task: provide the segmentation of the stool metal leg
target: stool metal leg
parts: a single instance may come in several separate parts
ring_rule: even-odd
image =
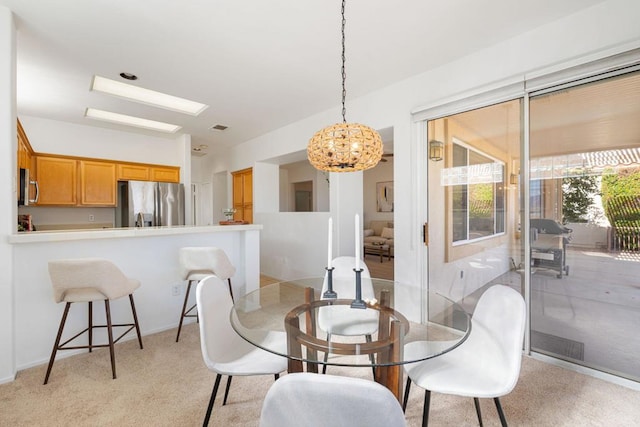
[[[48,382],[48,381],[55,358],[59,345],[63,331],[64,327],[71,303],[67,301],[60,324],[55,343],[54,344],[52,352],[48,366],[44,382],[45,386]]]
[[[116,379],[116,368],[115,364],[114,343],[112,329],[111,315],[109,302],[108,298],[105,302],[105,308],[107,324],[107,328],[109,344],[110,355],[113,377],[113,379]]]
[[[184,318],[186,314],[188,301],[192,284],[193,281],[189,280],[186,292],[182,310],[180,318],[179,323],[176,340],[176,342],[179,342],[179,339],[183,322]]]
[[[133,296],[133,294],[129,294],[129,298],[133,316],[135,326],[139,343],[140,349],[143,349],[141,334],[140,330],[136,311]]]
[[[92,352],[93,342],[93,312],[92,307],[93,309],[92,301],[88,301],[88,340],[89,350],[90,354]]]

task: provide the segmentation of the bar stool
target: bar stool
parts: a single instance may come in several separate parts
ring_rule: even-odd
[[[236,270],[223,250],[216,247],[184,247],[179,250],[179,261],[181,278],[188,281],[176,339],[178,343],[184,317],[198,317],[197,314],[188,314],[197,306],[194,303],[188,310],[187,308],[190,291],[193,282],[197,283],[201,280],[210,275],[215,275],[222,280],[227,280],[230,294],[233,301],[233,293],[231,277],[235,274]]]
[[[116,379],[114,345],[135,327],[140,348],[143,349],[142,340],[132,292],[140,286],[140,282],[136,280],[127,278],[114,264],[107,260],[98,258],[85,258],[83,259],[74,259],[58,260],[49,262],[49,273],[53,287],[55,303],[66,302],[65,307],[43,384],[47,384],[57,351],[87,348],[91,353],[93,348],[109,347],[113,379]],[[88,327],[61,344],[60,342],[71,303],[88,302]],[[110,308],[110,301],[120,298],[127,294],[129,298],[133,317],[133,323],[121,324],[112,324]],[[106,325],[93,325],[93,301],[101,301],[105,302]],[[93,344],[93,332],[94,328],[107,328],[108,344]],[[66,346],[78,337],[88,331],[88,345],[82,346]],[[113,339],[113,327],[129,327],[118,339]]]

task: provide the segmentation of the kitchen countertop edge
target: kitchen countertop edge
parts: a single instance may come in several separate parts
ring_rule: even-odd
[[[116,228],[92,230],[70,230],[26,232],[17,234],[8,235],[8,243],[12,244],[85,240],[107,239],[114,238],[147,237],[200,233],[224,232],[237,231],[263,230],[262,224],[249,224],[247,225],[236,225],[192,226],[179,226],[131,228]]]

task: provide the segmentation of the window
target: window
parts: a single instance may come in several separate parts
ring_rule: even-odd
[[[452,222],[453,242],[458,244],[499,234],[504,233],[505,225],[504,164],[466,145],[457,139],[453,139],[452,150],[452,167],[442,171],[442,177],[443,185],[452,185]]]

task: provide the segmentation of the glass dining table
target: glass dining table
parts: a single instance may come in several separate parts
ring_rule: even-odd
[[[353,304],[353,298],[327,298],[323,290],[324,277],[313,277],[275,283],[267,285],[236,299],[230,315],[232,326],[239,335],[252,344],[265,350],[288,358],[288,372],[303,372],[305,363],[307,372],[318,372],[318,367],[325,365],[357,367],[373,367],[375,381],[385,385],[400,401],[402,393],[402,365],[436,357],[449,351],[461,344],[468,337],[471,327],[470,316],[458,304],[439,294],[427,293],[431,321],[426,323],[412,322],[394,307],[394,294],[404,291],[401,284],[381,279],[367,279],[373,287],[373,298],[361,300],[365,304]],[[368,334],[343,336],[332,333],[327,325],[328,319],[338,330],[363,331],[374,331]]]

